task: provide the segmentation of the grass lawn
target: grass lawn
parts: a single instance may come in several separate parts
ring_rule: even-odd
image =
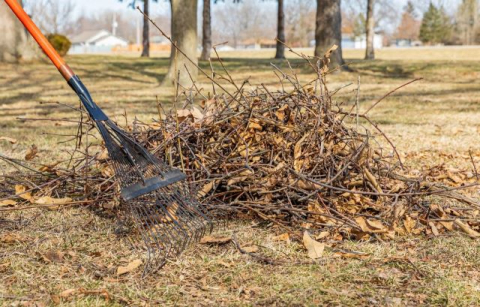
[[[273,226],[255,222],[232,222],[217,228],[216,234],[236,235],[241,246],[258,245],[261,252],[284,263],[280,265],[266,265],[239,253],[233,244],[211,247],[202,245],[189,249],[180,259],[171,261],[155,276],[143,281],[139,280],[140,270],[117,278],[115,272],[117,267],[128,263],[134,259],[124,242],[116,237],[114,221],[84,208],[72,208],[61,211],[33,210],[15,215],[23,217],[20,227],[4,222],[0,211],[0,307],[34,302],[45,305],[86,306],[124,305],[149,306],[177,305],[290,306],[342,305],[351,306],[398,306],[411,305],[474,306],[480,304],[480,243],[457,233],[436,237],[408,237],[389,242],[349,242],[328,247],[324,259],[316,264],[299,264],[309,260],[302,244],[294,240],[290,243],[274,240],[282,231]],[[355,72],[335,74],[328,77],[331,90],[352,83],[336,96],[339,101],[353,102],[360,81],[360,108],[364,110],[391,90],[415,78],[424,78],[390,95],[369,113],[396,145],[403,158],[411,168],[420,168],[440,164],[455,168],[472,168],[470,154],[477,165],[480,161],[480,48],[450,48],[389,49],[378,50],[376,61],[363,61],[361,51],[346,50],[344,55]],[[0,140],[0,154],[23,159],[29,146],[35,144],[39,150],[38,162],[54,162],[74,145],[67,141],[75,131],[77,125],[60,122],[61,118],[76,119],[79,114],[56,103],[78,106],[77,100],[56,70],[45,62],[26,65],[0,65],[0,135],[17,139],[16,145]],[[173,89],[158,86],[168,68],[168,59],[159,55],[150,59],[121,56],[78,56],[67,58],[73,68],[89,88],[98,104],[106,109],[106,113],[122,122],[133,120],[134,116],[147,122],[158,116],[157,101],[168,107],[173,99]],[[262,83],[273,89],[280,86],[271,63],[286,70],[290,69],[285,61],[272,60],[273,50],[255,52],[226,52],[221,55],[232,76],[240,82],[248,78],[252,88]],[[292,56],[289,61],[301,80],[308,81],[315,77],[304,62]],[[351,250],[366,253],[366,258],[338,258],[337,250]],[[205,95],[213,91],[211,86],[202,75],[198,83]],[[215,70],[220,71],[220,63],[213,62]],[[202,68],[209,70],[209,63],[201,63]],[[27,118],[48,119],[40,121],[31,121]],[[5,170],[7,166],[0,162],[0,169]]]

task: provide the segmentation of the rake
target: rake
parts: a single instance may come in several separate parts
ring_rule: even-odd
[[[168,258],[179,255],[190,243],[197,241],[208,231],[212,230],[212,224],[209,218],[196,199],[192,196],[186,181],[186,175],[177,169],[170,167],[154,156],[130,135],[118,127],[94,102],[88,90],[78,77],[57,52],[16,0],[4,0],[26,28],[78,96],[98,130],[103,139],[109,154],[110,164],[114,170],[116,180],[120,187],[122,198],[138,231],[142,244],[135,244],[137,248],[146,251],[147,257],[144,272],[154,272],[163,266]]]

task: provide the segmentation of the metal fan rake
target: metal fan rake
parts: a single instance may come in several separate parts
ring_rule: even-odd
[[[161,267],[168,257],[177,255],[185,249],[189,243],[199,240],[205,232],[212,229],[212,223],[197,201],[190,193],[188,186],[185,182],[186,176],[180,171],[168,166],[150,153],[130,135],[115,125],[95,103],[87,89],[80,79],[57,52],[16,0],[5,0],[5,1],[59,71],[78,96],[94,122],[104,141],[110,157],[110,163],[114,170],[116,179],[121,189],[121,195],[142,239],[142,246],[135,245],[148,253],[145,272],[151,272]]]

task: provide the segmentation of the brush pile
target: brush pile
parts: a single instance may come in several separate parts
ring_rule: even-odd
[[[163,119],[152,123],[135,122],[131,128],[136,138],[168,163],[181,169],[188,175],[189,182],[196,186],[200,200],[214,214],[238,218],[259,218],[286,229],[306,228],[320,233],[320,237],[336,240],[376,238],[391,239],[398,235],[427,233],[436,236],[444,232],[459,229],[473,237],[480,236],[479,203],[455,191],[477,182],[474,174],[460,171],[449,171],[441,167],[414,174],[404,168],[394,147],[388,150],[373,142],[375,136],[360,124],[370,124],[376,131],[376,137],[386,137],[366,115],[353,112],[356,104],[342,104],[334,99],[337,92],[329,92],[325,80],[327,72],[317,68],[318,79],[302,85],[295,75],[279,72],[283,90],[274,91],[263,86],[250,91],[236,85],[231,78],[227,78],[236,89],[233,93],[224,93],[208,98],[198,91],[185,90],[184,108],[167,111]],[[30,190],[29,194],[23,194],[16,198],[36,204],[55,205],[54,199],[67,199],[66,204],[88,203],[112,209],[119,198],[105,152],[98,144],[89,146],[90,158],[84,156],[69,168],[61,168],[55,165],[45,166],[35,175],[30,174],[30,186],[19,176],[5,176],[3,186],[3,196]],[[204,97],[198,105],[193,105],[191,97]],[[89,123],[79,123],[83,127],[91,127]]]

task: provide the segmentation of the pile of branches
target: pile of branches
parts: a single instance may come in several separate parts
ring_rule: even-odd
[[[130,129],[137,139],[168,163],[181,169],[188,175],[189,182],[197,188],[197,196],[213,213],[239,218],[259,218],[287,229],[307,228],[321,233],[321,237],[341,240],[348,238],[363,239],[374,236],[387,240],[399,235],[424,233],[436,235],[459,228],[472,237],[479,236],[480,218],[478,202],[456,191],[475,185],[476,177],[471,173],[458,171],[453,173],[441,167],[430,169],[422,173],[412,174],[403,165],[395,148],[385,134],[365,115],[358,112],[358,99],[349,104],[335,100],[338,90],[330,92],[326,84],[328,55],[321,66],[308,62],[318,75],[315,80],[302,85],[292,70],[290,74],[275,68],[282,85],[281,89],[275,91],[262,85],[252,90],[246,90],[247,81],[238,86],[225,69],[224,76],[216,72],[217,79],[211,79],[215,95],[206,98],[195,85],[176,97],[173,109],[162,114],[163,119],[151,123],[135,122]],[[90,144],[86,153],[72,162],[66,169],[53,164],[36,170],[35,177],[30,174],[28,187],[19,188],[19,175],[4,178],[3,197],[9,193],[18,194],[17,198],[34,203],[43,197],[68,199],[67,204],[91,203],[113,209],[120,200],[108,163],[108,156],[102,146]],[[93,129],[91,123],[82,121],[78,126],[83,128],[78,138],[85,139]],[[235,90],[230,92],[218,83],[218,79],[227,80]],[[386,149],[381,147],[375,137],[383,137],[391,147]],[[361,124],[371,125],[375,135]],[[27,197],[19,190],[35,193]],[[225,91],[217,95],[218,86]],[[194,104],[195,96],[200,103]]]

